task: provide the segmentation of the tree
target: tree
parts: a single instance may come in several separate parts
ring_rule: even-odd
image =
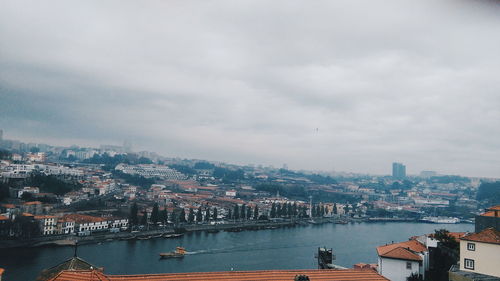
[[[276,205],[273,201],[270,213],[270,217],[273,218],[277,217],[276,216],[277,211],[276,209]]]
[[[349,205],[347,204],[345,204],[344,209],[344,213],[347,215],[349,212]]]
[[[233,210],[229,209],[227,219],[232,219],[233,217],[232,211]]]
[[[148,222],[147,213],[148,212],[144,211],[141,219],[141,225],[147,225]]]
[[[325,214],[325,210],[324,205],[321,205],[320,210],[320,217],[323,217]]]
[[[302,218],[307,218],[308,216],[307,212],[307,208],[306,206],[302,206],[302,210],[301,215]]]
[[[293,214],[292,205],[289,201],[287,204],[287,217],[291,217]]]
[[[246,219],[249,220],[251,219],[252,215],[252,210],[250,206],[247,206],[246,215],[247,216]]]
[[[292,207],[292,215],[293,217],[297,217],[298,214],[297,203],[295,202]]]
[[[160,212],[159,219],[159,221],[164,224],[166,224],[168,221],[168,212],[166,208],[164,209]]]
[[[281,216],[283,217],[287,217],[288,214],[288,210],[287,205],[288,204],[284,203],[281,208]]]
[[[337,215],[336,214],[338,213],[337,209],[337,205],[338,204],[334,203],[333,208],[333,214]]]
[[[157,203],[155,203],[153,207],[153,209],[151,215],[151,220],[152,224],[156,226],[159,220],[159,208]]]
[[[200,206],[197,211],[196,216],[196,222],[200,223],[201,222],[203,217],[202,212],[201,206]]]
[[[138,207],[136,203],[134,202],[131,208],[129,217],[129,221],[132,226],[137,225],[138,223]]]
[[[205,220],[207,223],[210,219],[210,208],[207,207],[205,211]]]
[[[259,214],[259,210],[257,205],[255,205],[253,217],[254,220],[258,220]]]
[[[444,229],[438,229],[440,230],[435,230],[434,237],[434,238],[442,243],[442,245],[454,250],[459,250],[459,243],[455,238],[451,236],[448,230]]]
[[[186,222],[186,213],[184,208],[182,208],[179,214],[179,222],[184,223]]]
[[[313,212],[311,213],[312,217],[317,217],[316,207],[314,206],[313,205],[311,211]]]
[[[421,281],[423,280],[421,275],[420,275],[417,273],[411,273],[411,274],[408,278],[407,276],[407,281]]]
[[[239,211],[239,206],[236,204],[234,207],[233,216],[235,220],[239,220],[240,216]]]
[[[280,203],[278,203],[277,206],[276,211],[276,215],[278,218],[282,216],[282,208]]]
[[[189,223],[193,223],[194,221],[195,216],[194,211],[192,208],[190,208],[188,216],[188,221]]]
[[[216,207],[214,207],[213,214],[213,220],[217,220],[218,218],[218,212]]]
[[[240,215],[241,219],[244,219],[242,220],[246,219],[246,206],[244,203],[241,207]]]

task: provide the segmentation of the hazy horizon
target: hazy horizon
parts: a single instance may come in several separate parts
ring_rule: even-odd
[[[500,178],[500,52],[500,1],[459,0],[419,1],[399,0],[362,2],[363,1],[151,1],[143,2],[119,1],[55,1],[50,4],[34,1],[5,1],[0,11],[0,129],[4,129],[4,138],[60,145],[97,146],[101,144],[122,144],[124,140],[132,141],[135,150],[153,151],[168,157],[195,158],[239,164],[288,165],[290,169],[337,171],[371,174],[390,174],[391,162],[403,162],[411,175],[424,170],[434,170],[440,173]]]

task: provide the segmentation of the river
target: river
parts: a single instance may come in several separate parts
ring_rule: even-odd
[[[334,224],[313,225],[267,230],[235,232],[222,232],[216,233],[196,232],[188,233],[181,238],[169,239],[162,238],[136,241],[115,241],[89,245],[78,246],[78,256],[99,267],[104,267],[107,274],[126,274],[217,271],[240,270],[290,269],[309,269],[317,267],[314,255],[318,247],[332,248],[337,259],[334,263],[346,267],[351,267],[357,262],[373,263],[377,262],[376,247],[387,243],[404,241],[413,236],[432,232],[436,229],[445,228],[451,231],[473,231],[474,224],[436,224],[420,223],[379,222],[375,223],[353,223],[344,225]],[[46,247],[42,248],[0,249],[0,267],[5,268],[4,280],[34,280],[40,271],[58,264],[73,256],[73,247]],[[182,259],[174,259],[158,260],[158,253],[172,250],[177,246],[183,246],[190,252]]]

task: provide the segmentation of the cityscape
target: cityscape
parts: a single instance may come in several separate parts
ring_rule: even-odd
[[[0,140],[2,159],[0,163],[1,186],[0,247],[7,249],[22,247],[63,246],[93,244],[117,240],[122,241],[177,238],[188,232],[205,231],[211,233],[262,230],[323,224],[339,224],[387,222],[415,222],[425,224],[476,224],[475,231],[479,232],[493,225],[498,230],[499,215],[498,202],[500,194],[500,180],[488,178],[473,178],[454,175],[442,175],[434,171],[423,171],[417,175],[406,175],[406,165],[394,162],[387,170],[391,174],[380,176],[355,174],[317,173],[310,171],[292,171],[284,167],[243,166],[205,160],[170,158],[146,151],[134,152],[129,141],[121,145],[102,145],[98,148],[73,146],[63,147],[4,139]],[[429,260],[418,264],[422,252],[427,260],[430,247],[438,248],[434,234],[428,233],[420,238],[397,244],[381,245],[377,250],[380,264],[385,257],[383,252],[391,252],[387,257],[392,259],[413,254],[416,263],[410,266],[418,275],[443,273],[430,271]],[[377,268],[377,264],[362,263],[353,265],[362,268]],[[455,238],[466,236],[466,232],[448,232]],[[395,280],[391,272],[378,270],[382,275]],[[397,247],[408,249],[409,253],[393,253]]]
[[[0,12],[0,281],[211,281],[500,281],[500,51],[500,0],[488,0],[262,1],[258,0],[68,1],[2,1]]]

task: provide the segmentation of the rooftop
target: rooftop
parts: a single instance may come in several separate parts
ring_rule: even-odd
[[[500,244],[500,231],[496,230],[493,228],[487,228],[478,233],[473,233],[465,236],[461,238],[463,240],[488,243],[496,244]]]
[[[92,280],[127,281],[149,280],[154,281],[182,281],[184,280],[195,281],[226,280],[239,281],[248,280],[257,281],[267,281],[271,280],[280,281],[289,281],[294,280],[295,276],[300,275],[306,275],[312,280],[319,281],[323,280],[336,281],[347,281],[351,280],[368,281],[386,281],[388,280],[372,270],[363,270],[349,269],[347,270],[278,270],[256,271],[239,271],[217,272],[183,273],[150,274],[138,275],[110,275],[104,274],[98,271],[85,270],[80,271],[76,270],[70,271],[67,270],[63,271],[54,278],[49,280],[55,281],[70,280],[77,280],[81,281]]]
[[[390,244],[382,246],[377,247],[377,252],[379,256],[382,256],[393,250],[397,248],[404,248],[410,250],[414,252],[419,253],[427,251],[427,249],[424,244],[416,240],[410,240],[403,242]]]

